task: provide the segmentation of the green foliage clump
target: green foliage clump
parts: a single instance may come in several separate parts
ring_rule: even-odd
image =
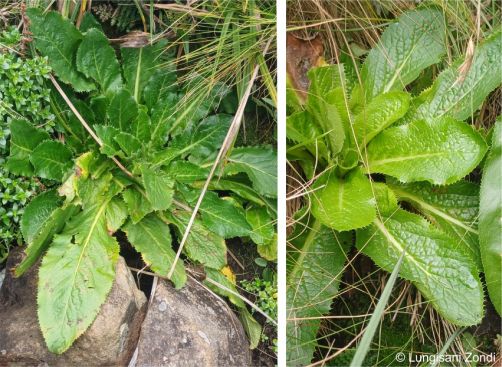
[[[490,168],[500,164],[500,134],[495,133],[496,139],[483,174],[482,194],[478,183],[468,181],[468,175],[480,166],[489,148],[482,134],[465,121],[472,118],[492,91],[502,84],[501,50],[502,30],[496,30],[477,45],[468,70],[460,67],[464,60],[458,60],[439,74],[430,87],[417,96],[407,89],[424,71],[440,62],[446,55],[445,25],[441,11],[434,7],[420,7],[402,15],[384,31],[377,46],[368,53],[360,69],[361,83],[352,80],[343,63],[318,67],[309,71],[310,86],[305,99],[291,90],[289,104],[291,108],[287,121],[287,136],[291,144],[288,152],[290,159],[302,167],[306,178],[312,180],[310,200],[290,239],[288,278],[288,318],[295,319],[319,317],[329,312],[331,301],[338,293],[339,280],[351,247],[368,256],[381,269],[392,272],[403,257],[398,276],[411,282],[444,319],[459,326],[471,326],[479,323],[484,315],[484,292],[480,271],[496,288],[500,277],[500,241],[494,238],[500,218],[500,201],[491,198],[500,178]],[[316,337],[320,324],[314,321],[288,323],[289,361],[294,364],[309,364],[317,344]],[[500,305],[500,290],[489,289],[492,302]],[[330,256],[335,256],[329,263],[323,261]]]
[[[250,237],[266,256],[274,244],[269,225],[276,212],[276,152],[270,147],[235,147],[218,171],[220,179],[206,192],[184,243],[177,252],[175,246],[181,242],[210,169],[231,125],[232,116],[219,110],[218,103],[230,90],[220,83],[213,88],[203,104],[196,109],[176,110],[176,106],[186,93],[186,86],[178,82],[177,70],[165,66],[173,56],[166,49],[167,43],[162,41],[139,48],[121,47],[117,54],[97,22],[85,22],[79,29],[56,12],[27,9],[35,47],[47,60],[59,82],[51,101],[57,114],[56,135],[23,119],[16,119],[11,122],[12,141],[7,167],[18,174],[32,175],[55,182],[60,187],[37,196],[28,205],[21,221],[21,230],[27,245],[26,256],[15,272],[18,277],[43,256],[39,272],[38,313],[41,330],[49,350],[55,353],[63,353],[92,323],[113,284],[120,246],[115,233],[121,231],[151,269],[160,275],[170,278],[178,289],[188,280],[183,258],[203,265],[207,278],[236,291],[227,263],[226,238]],[[244,302],[233,293],[219,290],[238,307],[246,321],[247,329],[259,335],[261,328],[248,313]]]
[[[10,245],[21,242],[21,236],[19,232],[19,222],[26,204],[39,188],[39,182],[31,178],[13,175],[5,167],[5,161],[8,154],[10,131],[10,124],[13,119],[21,117],[28,119],[34,124],[50,131],[54,125],[54,117],[50,109],[49,89],[44,85],[49,76],[50,70],[46,58],[36,56],[32,58],[23,58],[16,52],[21,39],[19,31],[13,26],[0,32],[0,42],[3,48],[0,49],[0,203],[0,261],[4,260],[8,252]]]
[[[252,280],[242,280],[241,283],[242,288],[256,297],[256,305],[271,317],[276,320],[277,318],[277,285],[275,281],[265,280],[261,278],[257,277]]]

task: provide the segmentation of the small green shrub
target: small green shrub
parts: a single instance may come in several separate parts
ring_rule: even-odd
[[[276,320],[277,318],[277,286],[276,281],[271,281],[262,279],[257,277],[250,281],[246,280],[241,281],[241,285],[243,289],[252,294],[256,297],[255,304],[265,312],[271,317]]]
[[[22,239],[19,229],[20,219],[24,211],[24,207],[32,196],[40,189],[39,181],[28,177],[24,177],[11,174],[5,167],[5,161],[8,154],[10,131],[9,124],[13,119],[22,117],[27,119],[37,126],[43,126],[46,130],[51,131],[54,125],[54,116],[50,110],[49,90],[45,84],[50,72],[46,58],[36,56],[32,58],[23,58],[16,52],[21,38],[16,28],[12,27],[0,32],[0,42],[2,46],[0,50],[0,203],[0,261],[3,261],[8,253],[10,245],[20,243]]]

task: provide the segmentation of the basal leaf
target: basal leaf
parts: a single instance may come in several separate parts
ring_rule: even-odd
[[[139,105],[138,108],[138,114],[136,118],[131,125],[131,131],[132,135],[136,137],[140,142],[145,142],[151,140],[151,124],[149,115],[146,107]]]
[[[388,184],[401,201],[406,201],[422,212],[428,219],[442,229],[457,241],[458,245],[462,247],[469,252],[478,265],[478,270],[482,269],[479,251],[478,233],[477,226],[479,199],[479,186],[463,180],[448,186],[434,186],[425,182],[406,184],[400,184],[394,180]]]
[[[135,188],[131,187],[125,190],[122,194],[125,202],[127,206],[129,214],[133,223],[135,224],[139,222],[143,217],[150,213],[154,210],[151,203]]]
[[[157,42],[156,44],[138,48],[128,48],[122,47],[121,50],[123,70],[124,76],[126,80],[127,88],[137,103],[141,103],[140,98],[145,87],[150,78],[154,73],[156,69],[162,61],[160,58],[164,46],[164,42]]]
[[[116,155],[123,156],[120,147],[115,139],[119,135],[120,131],[116,128],[112,126],[104,125],[94,125],[94,128],[98,137],[100,138],[103,144],[100,148],[101,153],[105,154],[106,156],[111,157]]]
[[[128,91],[124,89],[120,89],[119,91],[115,93],[110,102],[107,113],[108,119],[110,125],[116,128],[121,132],[131,131],[131,124],[133,120],[135,120],[138,115],[138,106],[134,99]]]
[[[164,172],[159,170],[154,170],[145,165],[141,165],[142,182],[145,189],[146,197],[154,210],[166,210],[171,206],[173,195],[174,180]]]
[[[111,199],[106,209],[105,215],[106,217],[107,229],[110,233],[114,233],[122,227],[129,215],[127,207],[124,201],[119,197],[115,197]]]
[[[200,166],[185,160],[178,160],[173,162],[168,166],[166,170],[169,174],[169,176],[173,177],[177,182],[186,183],[191,183],[198,180],[204,180],[208,177],[209,169]]]
[[[502,83],[502,65],[500,61],[502,57],[502,31],[499,30],[478,46],[475,50],[469,69],[465,75],[460,74],[459,67],[465,60],[459,60],[440,74],[434,83],[425,100],[407,119],[433,119],[448,115],[460,120],[464,120],[474,115],[489,94]]]
[[[41,9],[35,8],[31,8],[27,10],[27,14],[30,19],[30,30],[33,34],[35,46],[43,56],[47,56],[51,67],[60,80],[71,85],[78,92],[90,91],[95,88],[94,84],[78,71],[76,65],[76,56],[77,50],[82,40],[82,36],[72,23],[64,19],[58,12],[52,11],[43,14]]]
[[[311,69],[308,74],[311,81],[306,107],[306,109],[313,117],[316,122],[325,134],[333,157],[342,150],[345,139],[345,133],[342,119],[337,107],[327,98],[327,92],[337,85],[336,73],[331,66]]]
[[[129,221],[124,228],[128,239],[131,243],[142,255],[143,260],[154,271],[158,274],[163,276],[167,276],[174,261],[176,254],[172,247],[172,240],[169,225],[165,223],[154,214],[150,214],[135,224]],[[187,278],[181,258],[177,263],[171,279],[177,288],[181,288],[186,282]]]
[[[207,192],[200,206],[199,211],[202,216],[202,221],[207,228],[220,236],[224,238],[229,238],[243,236],[248,236],[251,232],[251,228],[249,224],[246,220],[245,213],[242,208],[235,205],[229,200],[220,197],[212,192]]]
[[[376,216],[375,201],[369,179],[364,175],[361,169],[356,168],[343,178],[337,177],[334,172],[327,173],[316,182],[315,187],[320,189],[315,190],[311,198],[311,207],[312,213],[320,222],[329,227],[341,231],[346,231],[366,226],[372,222]]]
[[[83,210],[68,222],[63,232],[55,237],[42,262],[39,272],[38,303],[38,317],[41,329],[48,348],[53,353],[60,354],[67,350],[72,344],[92,323],[112,286],[115,275],[115,264],[119,255],[119,245],[107,231],[105,214],[106,208],[113,192],[107,193],[111,175],[99,181],[84,179],[79,190],[82,196]]]
[[[251,181],[254,188],[262,195],[270,197],[277,197],[277,153],[269,146],[262,147],[244,147],[234,148],[228,158],[224,171],[225,175],[234,175],[241,172],[246,173]]]
[[[355,118],[353,127],[359,144],[367,145],[376,135],[405,115],[409,107],[410,96],[407,93],[396,91],[391,92],[379,95],[363,108]]]
[[[286,290],[287,304],[287,364],[293,366],[304,366],[310,363],[317,345],[317,336],[322,316],[330,311],[332,300],[338,292],[339,284],[342,275],[347,252],[352,242],[352,236],[351,232],[339,233],[324,226],[318,221],[314,221],[308,225],[299,223],[289,241],[291,247],[288,251],[287,268],[287,286]]]
[[[43,141],[49,139],[49,135],[44,130],[38,129],[25,120],[13,120],[10,125],[11,134],[10,145],[10,155],[7,162],[7,167],[9,171],[15,174],[27,176],[33,175],[33,167],[30,162],[29,158],[35,148]]]
[[[227,276],[224,275],[220,269],[205,268],[206,278],[210,279],[214,281],[228,289],[236,293],[238,293],[235,282],[229,280]],[[246,307],[244,301],[233,293],[219,287],[206,280],[203,285],[205,285],[216,293],[228,298],[232,304],[236,306],[240,309],[245,309]]]
[[[227,250],[225,240],[221,237],[207,229],[199,220],[195,220],[192,226],[184,249],[189,258],[202,264],[209,268],[219,270],[227,264],[227,260],[226,256]],[[177,227],[181,236],[184,233],[190,217],[190,213],[186,212],[175,212],[170,215],[170,218]]]
[[[278,241],[277,234],[275,233],[271,240],[262,244],[258,244],[257,247],[257,251],[260,256],[265,259],[269,261],[277,261],[278,255]]]
[[[376,219],[371,226],[357,231],[357,248],[367,255],[379,266],[387,271],[392,271],[404,249],[405,253],[399,276],[412,282],[446,320],[460,326],[474,325],[480,322],[484,314],[483,305],[483,289],[479,278],[476,264],[470,254],[453,239],[448,235],[432,225],[420,216],[399,209],[392,216]]]
[[[101,25],[95,17],[89,12],[85,12],[80,25],[79,29],[81,32],[85,32],[89,30],[94,28],[103,31]]]
[[[158,153],[154,158],[155,166],[165,165],[174,159],[180,157],[184,158],[189,155],[206,158],[206,157],[220,148],[230,125],[232,117],[224,114],[219,114],[208,117],[195,126],[187,128],[184,133],[176,136],[170,143],[168,148]]]
[[[328,149],[325,143],[322,131],[317,125],[310,113],[307,111],[300,111],[288,116],[286,122],[286,130],[287,138],[300,145],[305,147],[314,157],[321,157],[325,159],[329,159]]]
[[[386,184],[379,182],[373,182],[372,185],[373,192],[376,200],[377,213],[385,215],[391,215],[398,207],[398,201],[394,192],[394,191],[389,188]]]
[[[76,207],[71,205],[60,207],[62,200],[53,189],[39,195],[30,202],[25,209],[21,223],[21,230],[24,238],[28,245],[25,251],[26,256],[20,264],[16,268],[15,272],[16,276],[20,276],[35,263],[47,248],[54,235],[61,231],[69,217],[74,214]]]
[[[111,92],[116,91],[122,87],[122,79],[118,62],[115,53],[108,40],[101,30],[93,28],[86,32],[78,49],[76,59],[77,68],[81,72],[88,78],[96,81],[100,87],[102,92]]]
[[[62,199],[55,190],[49,190],[37,196],[25,207],[20,228],[24,239],[28,244],[32,243],[35,237],[49,217],[62,203]]]
[[[492,141],[491,149],[484,167],[480,193],[479,230],[480,249],[482,262],[489,296],[499,315],[502,315],[502,244],[501,240],[502,226],[502,202],[500,186],[502,175],[502,118],[499,117],[495,125]]]
[[[254,318],[249,312],[246,308],[241,308],[239,314],[239,318],[247,335],[249,339],[249,345],[250,343],[249,349],[253,350],[253,349],[257,348],[261,340],[262,330],[262,326]]]
[[[264,245],[272,241],[275,233],[274,225],[274,221],[267,212],[266,208],[262,207],[252,207],[247,209],[246,210],[246,219],[252,228],[252,232],[250,236],[253,241],[254,242],[259,245]]]
[[[175,121],[175,117],[179,100],[178,94],[174,93],[169,93],[161,97],[163,99],[159,99],[156,105],[151,108],[151,123],[150,121],[151,128],[149,132],[149,137],[153,146],[162,146],[167,140],[169,130]]]
[[[374,138],[367,148],[368,164],[371,173],[383,173],[398,178],[401,182],[428,181],[434,184],[450,184],[459,180],[471,172],[481,161],[487,149],[486,143],[480,134],[469,125],[449,118],[444,118],[431,122],[420,120],[404,125],[387,129]]]
[[[178,87],[177,82],[177,76],[175,70],[171,70],[166,68],[160,68],[155,71],[151,76],[146,85],[143,92],[143,99],[147,107],[151,109],[164,99],[166,95],[177,92]]]
[[[62,181],[66,172],[73,166],[71,151],[64,145],[57,141],[44,141],[37,146],[33,151],[30,157],[30,160],[34,168],[35,174],[41,178],[57,180],[58,181]]]
[[[446,52],[445,35],[445,22],[441,11],[433,8],[423,8],[406,12],[399,17],[396,22],[388,27],[382,35],[379,42],[369,53],[363,65],[361,79],[364,83],[367,99],[371,99],[379,94],[388,92],[392,90],[401,90],[419,76],[420,72],[429,66],[437,63]]]
[[[137,153],[141,149],[142,143],[133,135],[125,132],[121,132],[115,136],[114,135],[114,139],[117,143],[121,149],[126,155],[126,156],[130,157]]]

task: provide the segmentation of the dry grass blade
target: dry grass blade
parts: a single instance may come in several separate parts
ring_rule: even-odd
[[[100,147],[103,146],[103,142],[101,140],[94,132],[86,122],[70,100],[52,75],[50,75],[51,81],[57,90],[68,105],[79,121],[92,137]],[[125,173],[130,177],[133,177],[133,174],[115,157],[111,157],[115,164]]]

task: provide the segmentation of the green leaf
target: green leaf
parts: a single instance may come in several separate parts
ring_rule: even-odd
[[[409,107],[410,97],[407,93],[395,91],[379,95],[369,102],[355,118],[353,127],[359,144],[367,145],[371,140],[383,130],[391,125],[405,115]]]
[[[85,32],[89,30],[94,28],[103,31],[101,25],[95,17],[89,12],[85,12],[81,23],[79,29],[81,32]]]
[[[317,190],[313,193],[314,197],[311,200],[311,207],[312,213],[320,222],[329,227],[341,231],[346,231],[363,227],[371,223],[376,216],[375,201],[369,179],[364,175],[361,169],[357,168],[349,173],[343,178],[337,177],[332,170],[316,181],[315,186]]]
[[[326,159],[329,159],[328,150],[323,138],[323,134],[311,115],[308,111],[300,111],[287,117],[286,124],[286,130],[287,138],[302,146],[305,146],[308,151],[315,157],[322,157]]]
[[[251,228],[249,224],[246,220],[245,214],[242,208],[235,205],[229,200],[218,197],[218,195],[213,192],[206,192],[206,193],[198,211],[201,213],[203,223],[210,230],[224,238],[228,238],[244,236],[248,236],[251,232]]]
[[[76,65],[76,56],[77,50],[82,40],[82,36],[72,23],[64,19],[58,12],[52,11],[43,14],[41,9],[35,8],[31,8],[27,10],[27,14],[30,19],[30,30],[33,34],[35,47],[39,50],[42,55],[47,57],[51,67],[60,80],[68,84],[71,84],[74,89],[79,92],[91,91],[95,88],[94,84],[78,71]]]
[[[224,172],[225,175],[234,175],[241,172],[246,173],[251,181],[254,188],[261,194],[273,198],[277,196],[277,153],[269,146],[261,147],[244,147],[234,148],[227,160]]]
[[[261,325],[253,317],[246,308],[241,308],[239,314],[239,318],[247,335],[248,335],[250,346],[248,347],[252,350],[258,347],[261,340],[262,330]]]
[[[30,157],[30,160],[34,168],[36,175],[42,178],[56,180],[61,182],[63,179],[66,172],[71,168],[73,164],[71,151],[63,144],[57,141],[44,141],[37,146],[33,151]]]
[[[156,44],[138,48],[121,48],[122,62],[123,73],[127,83],[127,89],[134,98],[137,103],[140,103],[140,97],[147,83],[154,73],[156,69],[162,61],[160,58],[164,43],[162,42],[157,42]]]
[[[132,221],[134,224],[138,223],[141,219],[154,210],[150,202],[135,188],[132,187],[125,190],[122,194]]]
[[[25,120],[13,120],[10,124],[11,135],[10,144],[10,155],[7,162],[7,167],[9,171],[15,174],[26,176],[32,176],[34,172],[33,168],[29,160],[30,156],[35,148],[43,141],[49,139],[49,135],[44,130],[38,129]]]
[[[457,325],[464,326],[474,325],[480,322],[483,316],[483,291],[476,265],[470,254],[463,247],[459,247],[456,241],[418,215],[409,213],[403,210],[398,210],[391,216],[375,220],[372,226],[357,231],[357,248],[370,257],[379,267],[391,272],[404,249],[405,253],[400,272],[401,277],[412,282],[445,319]]]
[[[287,304],[287,365],[302,366],[307,365],[311,362],[317,343],[317,334],[321,321],[321,317],[330,311],[332,300],[338,293],[339,285],[343,272],[346,255],[352,242],[352,232],[338,233],[324,226],[318,220],[308,224],[301,222],[297,223],[298,227],[290,237],[291,247],[288,251],[287,268],[287,286],[286,290]]]
[[[146,197],[154,210],[167,210],[171,205],[173,197],[173,189],[174,183],[173,179],[163,172],[158,170],[154,170],[144,165],[141,166],[142,182],[146,193]]]
[[[132,156],[140,150],[143,144],[133,135],[124,132],[120,132],[115,136],[113,138],[117,143],[121,149],[128,157]]]
[[[229,191],[233,192],[242,198],[260,206],[266,206],[269,211],[274,213],[276,212],[275,201],[271,204],[272,200],[268,200],[262,197],[251,187],[248,184],[230,180],[225,180],[221,179],[221,180],[212,181],[209,186],[209,190]],[[204,182],[198,181],[200,182],[194,183],[194,187],[202,188]]]
[[[204,180],[208,177],[209,171],[208,169],[187,161],[182,160],[178,160],[171,163],[166,170],[172,178],[173,177],[177,182],[186,183],[191,183],[197,180]]]
[[[275,233],[271,240],[265,243],[257,245],[257,251],[260,256],[269,261],[277,261],[278,255],[278,241],[277,234]]]
[[[173,93],[169,93],[163,97],[151,110],[151,128],[149,132],[149,139],[151,139],[151,144],[155,146],[163,146],[167,140],[169,130],[175,122],[175,115],[178,108],[177,105],[179,101],[179,97],[178,94]]]
[[[232,117],[224,114],[216,114],[205,119],[195,126],[187,128],[182,134],[178,135],[170,142],[169,147],[155,156],[154,160],[155,166],[166,165],[175,158],[180,157],[184,158],[189,155],[206,158],[210,154],[216,152],[221,146],[231,123]]]
[[[101,140],[103,144],[100,148],[101,153],[102,153],[109,157],[112,157],[116,155],[122,155],[120,147],[114,138],[120,134],[118,129],[112,126],[104,125],[94,125],[94,129],[96,133]]]
[[[141,142],[149,141],[151,138],[151,126],[150,117],[148,114],[147,107],[140,105],[138,108],[138,114],[136,118],[131,125],[131,133]]]
[[[206,278],[210,279],[219,284],[238,294],[235,284],[235,282],[230,281],[222,272],[220,269],[205,268]],[[205,285],[216,293],[223,296],[228,298],[232,304],[236,306],[240,309],[246,309],[246,306],[243,300],[231,292],[228,291],[217,286],[206,280],[205,279],[204,284]]]
[[[57,354],[65,352],[72,344],[92,324],[112,286],[115,275],[115,264],[119,255],[119,244],[107,231],[105,215],[106,208],[113,192],[108,191],[111,175],[99,181],[80,179],[77,185],[83,202],[83,210],[68,222],[63,232],[55,237],[41,264],[39,272],[38,301],[38,317],[43,336],[50,351]]]
[[[25,208],[21,222],[21,229],[23,237],[29,246],[25,249],[26,256],[20,264],[16,268],[15,272],[16,276],[20,276],[34,264],[45,250],[53,238],[54,234],[59,233],[62,229],[67,220],[75,211],[75,207],[71,205],[66,207],[59,207],[62,201],[55,190],[49,190],[35,197]]]
[[[389,188],[386,184],[379,182],[373,182],[372,185],[373,192],[376,200],[377,212],[384,215],[391,215],[398,207],[398,202],[394,191]]]
[[[124,228],[128,239],[131,243],[142,255],[143,260],[153,271],[162,276],[167,276],[175,259],[176,254],[172,248],[171,244],[172,240],[169,225],[164,222],[154,214],[150,214],[135,224],[129,221]],[[182,287],[186,282],[187,278],[182,259],[177,262],[171,279],[178,289]]]
[[[339,65],[311,69],[308,73],[309,78],[311,81],[306,107],[307,111],[312,115],[315,120],[327,137],[332,155],[334,156],[342,150],[345,139],[345,133],[342,118],[338,109],[329,99],[327,95],[335,86],[339,86],[340,80],[338,72],[333,69]]]
[[[363,65],[361,76],[368,99],[393,90],[401,90],[419,76],[420,72],[429,66],[439,62],[446,51],[445,32],[445,21],[441,11],[433,8],[423,8],[406,12],[399,17],[396,22],[388,27],[382,35],[378,44],[369,53]]]
[[[490,93],[502,83],[502,66],[500,62],[502,58],[502,31],[499,30],[481,44],[475,50],[472,62],[466,74],[461,77],[459,67],[464,60],[459,60],[441,73],[435,81],[424,102],[407,119],[433,119],[448,115],[460,120],[464,120],[474,115]]]
[[[164,100],[165,96],[177,92],[178,88],[177,82],[177,78],[175,70],[171,70],[166,68],[160,68],[155,71],[148,81],[144,89],[143,94],[143,99],[145,102],[146,106],[150,109],[157,105],[160,101]]]
[[[434,184],[450,184],[459,180],[471,172],[481,161],[487,149],[486,143],[480,134],[469,125],[449,118],[443,118],[432,122],[428,122],[421,120],[404,125],[387,129],[374,138],[367,148],[368,164],[370,173],[383,173],[398,178],[401,182],[428,181]]]
[[[423,214],[432,222],[451,236],[460,245],[469,252],[477,264],[480,271],[482,269],[479,248],[477,224],[479,201],[479,186],[463,180],[451,185],[437,187],[425,182],[406,184],[400,184],[396,181],[389,182],[389,185],[398,197],[400,201],[405,201],[411,204]]]
[[[101,88],[101,91],[105,92],[116,91],[122,87],[122,78],[120,72],[120,68],[115,53],[108,40],[101,30],[93,28],[86,32],[78,49],[76,59],[76,63],[78,70],[84,74],[87,78],[95,80]]]
[[[109,105],[107,113],[108,119],[110,125],[116,128],[121,132],[131,131],[131,124],[133,120],[135,120],[138,115],[138,106],[134,99],[128,91],[124,89],[120,89],[112,98]]]
[[[221,237],[207,229],[199,220],[195,220],[192,226],[184,248],[186,253],[191,260],[197,261],[209,268],[219,270],[227,264],[226,256],[227,250],[225,240]],[[181,235],[184,233],[190,217],[190,213],[186,212],[175,212],[169,217],[177,227]]]
[[[36,235],[40,230],[51,214],[61,205],[62,199],[58,194],[56,190],[50,190],[40,194],[36,197],[25,207],[20,228],[24,239],[28,244],[32,243]]]
[[[114,197],[109,203],[106,209],[105,215],[106,217],[107,229],[110,233],[114,233],[120,229],[125,222],[129,215],[127,207],[125,203],[122,199],[118,197]]]
[[[502,244],[500,236],[502,232],[502,201],[500,187],[502,175],[502,118],[498,117],[493,134],[491,149],[484,167],[481,185],[480,194],[479,229],[480,250],[486,281],[489,296],[499,315],[502,315]]]
[[[250,236],[253,241],[254,242],[259,245],[264,245],[272,241],[274,237],[275,233],[274,225],[274,221],[269,215],[265,207],[252,207],[247,209],[246,210],[246,219],[251,226],[252,230]]]

